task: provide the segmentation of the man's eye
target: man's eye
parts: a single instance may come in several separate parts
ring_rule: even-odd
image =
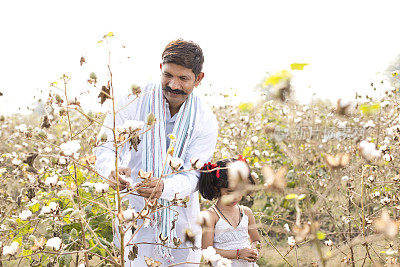
[[[172,75],[168,73],[164,73],[164,76],[167,77],[172,77]]]
[[[189,79],[186,77],[181,77],[179,78],[183,81],[187,81]]]

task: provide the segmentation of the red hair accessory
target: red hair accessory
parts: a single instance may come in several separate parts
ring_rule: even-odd
[[[211,162],[207,162],[209,163],[205,163],[203,167],[204,168],[206,168],[206,170],[213,170],[217,168],[216,173],[216,177],[219,178],[220,178],[220,171],[219,173],[220,169],[219,166],[216,164],[211,164]]]
[[[211,166],[211,162],[207,162],[209,163],[205,163],[203,166],[203,168],[206,168],[206,170],[209,170],[209,166]]]
[[[238,160],[241,161],[246,162],[246,159],[240,154],[239,153]]]

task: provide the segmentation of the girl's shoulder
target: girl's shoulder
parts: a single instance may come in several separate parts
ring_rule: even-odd
[[[213,226],[214,226],[219,219],[219,216],[213,207],[211,207],[204,212],[207,212],[210,217],[210,221]]]

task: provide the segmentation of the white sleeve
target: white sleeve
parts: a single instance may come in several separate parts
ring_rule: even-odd
[[[213,155],[218,135],[218,125],[214,115],[207,124],[203,123],[202,128],[202,132],[197,135],[191,142],[187,151],[184,164],[184,169],[190,169],[191,167],[190,159],[193,157],[198,157],[201,162],[206,162],[210,161]],[[191,171],[177,174],[163,180],[164,184],[164,189],[160,198],[171,201],[175,196],[176,193],[178,198],[184,198],[197,190],[198,180],[200,173],[199,171]]]
[[[113,128],[113,118],[112,105],[105,119],[102,127],[99,133],[97,140],[101,140],[100,139],[102,135],[106,134],[107,138],[106,142],[94,148],[93,151],[96,157],[95,169],[100,175],[104,177],[108,177],[111,171],[115,169],[115,153],[114,138],[112,130],[108,128]],[[123,125],[126,120],[129,120],[129,111],[132,107],[128,106],[116,113],[115,118],[115,127]],[[131,98],[127,96],[122,96],[116,100],[115,110],[118,110],[126,104]],[[123,151],[119,151],[118,165],[121,166],[122,159],[126,157],[127,151],[127,143],[125,146],[120,148]]]

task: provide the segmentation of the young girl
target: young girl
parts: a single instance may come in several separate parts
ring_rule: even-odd
[[[212,200],[217,199],[216,203],[207,211],[210,218],[209,229],[203,231],[202,240],[202,248],[205,249],[210,246],[213,246],[218,254],[232,261],[232,266],[258,266],[256,262],[259,256],[256,244],[260,242],[260,238],[255,223],[255,219],[250,208],[238,205],[243,195],[236,193],[229,185],[227,166],[238,159],[224,159],[213,164],[209,163],[203,166],[199,180],[199,192],[205,199]],[[232,197],[228,203],[221,198],[232,193]],[[255,184],[249,172],[248,179],[249,183]],[[238,160],[246,161],[240,156]]]

